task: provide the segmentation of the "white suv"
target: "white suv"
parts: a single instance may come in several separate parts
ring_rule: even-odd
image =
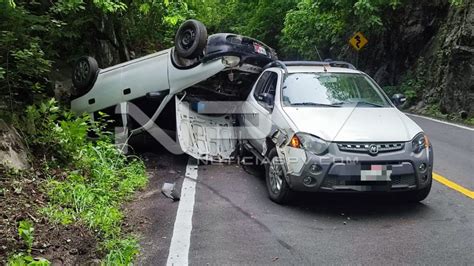
[[[288,200],[290,194],[295,191],[366,192],[366,191],[397,192],[412,201],[420,201],[428,196],[432,183],[433,151],[427,136],[423,133],[422,129],[395,107],[406,99],[401,95],[396,95],[391,100],[369,76],[345,62],[276,62],[275,67],[267,68],[260,76],[245,103],[240,117],[242,145],[266,163],[266,180],[269,196],[275,202],[282,203]]]

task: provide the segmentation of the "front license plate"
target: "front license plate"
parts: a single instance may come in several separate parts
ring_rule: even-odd
[[[392,170],[390,165],[363,165],[361,171],[361,181],[391,181],[390,177],[391,177]]]
[[[266,49],[264,47],[257,43],[255,43],[253,44],[255,52],[262,54],[267,55]]]

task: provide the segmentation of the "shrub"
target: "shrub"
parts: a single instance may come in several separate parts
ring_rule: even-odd
[[[21,266],[25,265],[32,266],[46,266],[51,265],[49,261],[43,258],[33,258],[31,255],[31,251],[33,243],[34,237],[33,231],[34,232],[33,222],[26,220],[19,222],[18,230],[18,234],[20,238],[25,244],[27,247],[27,252],[25,253],[22,252],[15,254],[9,258],[7,265],[10,266]]]
[[[139,158],[125,155],[113,144],[111,134],[104,132],[106,116],[92,123],[88,115],[77,116],[69,112],[62,111],[55,100],[50,100],[40,104],[31,106],[27,108],[26,123],[27,143],[48,160],[44,162],[44,166],[51,174],[45,187],[49,200],[48,206],[41,211],[57,223],[68,224],[78,222],[82,223],[97,231],[104,242],[105,249],[110,252],[107,261],[121,261],[130,263],[138,251],[138,246],[132,237],[122,235],[121,226],[123,215],[120,209],[121,204],[132,196],[136,190],[144,187],[147,182],[144,164]],[[93,132],[96,137],[94,140],[88,138],[88,132]]]

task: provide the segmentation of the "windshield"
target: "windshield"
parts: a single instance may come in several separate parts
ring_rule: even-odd
[[[282,91],[282,97],[283,105],[288,106],[306,105],[315,106],[322,106],[339,107],[348,105],[370,107],[392,107],[389,103],[371,80],[364,75],[352,73],[291,73],[285,80]]]

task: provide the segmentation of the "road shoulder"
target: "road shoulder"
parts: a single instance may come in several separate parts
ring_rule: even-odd
[[[149,183],[146,189],[137,194],[135,200],[125,206],[127,227],[140,237],[141,252],[136,260],[137,265],[166,265],[171,238],[173,234],[173,226],[175,219],[179,201],[174,202],[161,194],[161,190],[163,183],[171,183],[175,182],[179,191],[182,182],[184,178],[186,163],[186,157],[173,155],[164,153],[159,154],[145,153],[143,155],[149,177]]]

